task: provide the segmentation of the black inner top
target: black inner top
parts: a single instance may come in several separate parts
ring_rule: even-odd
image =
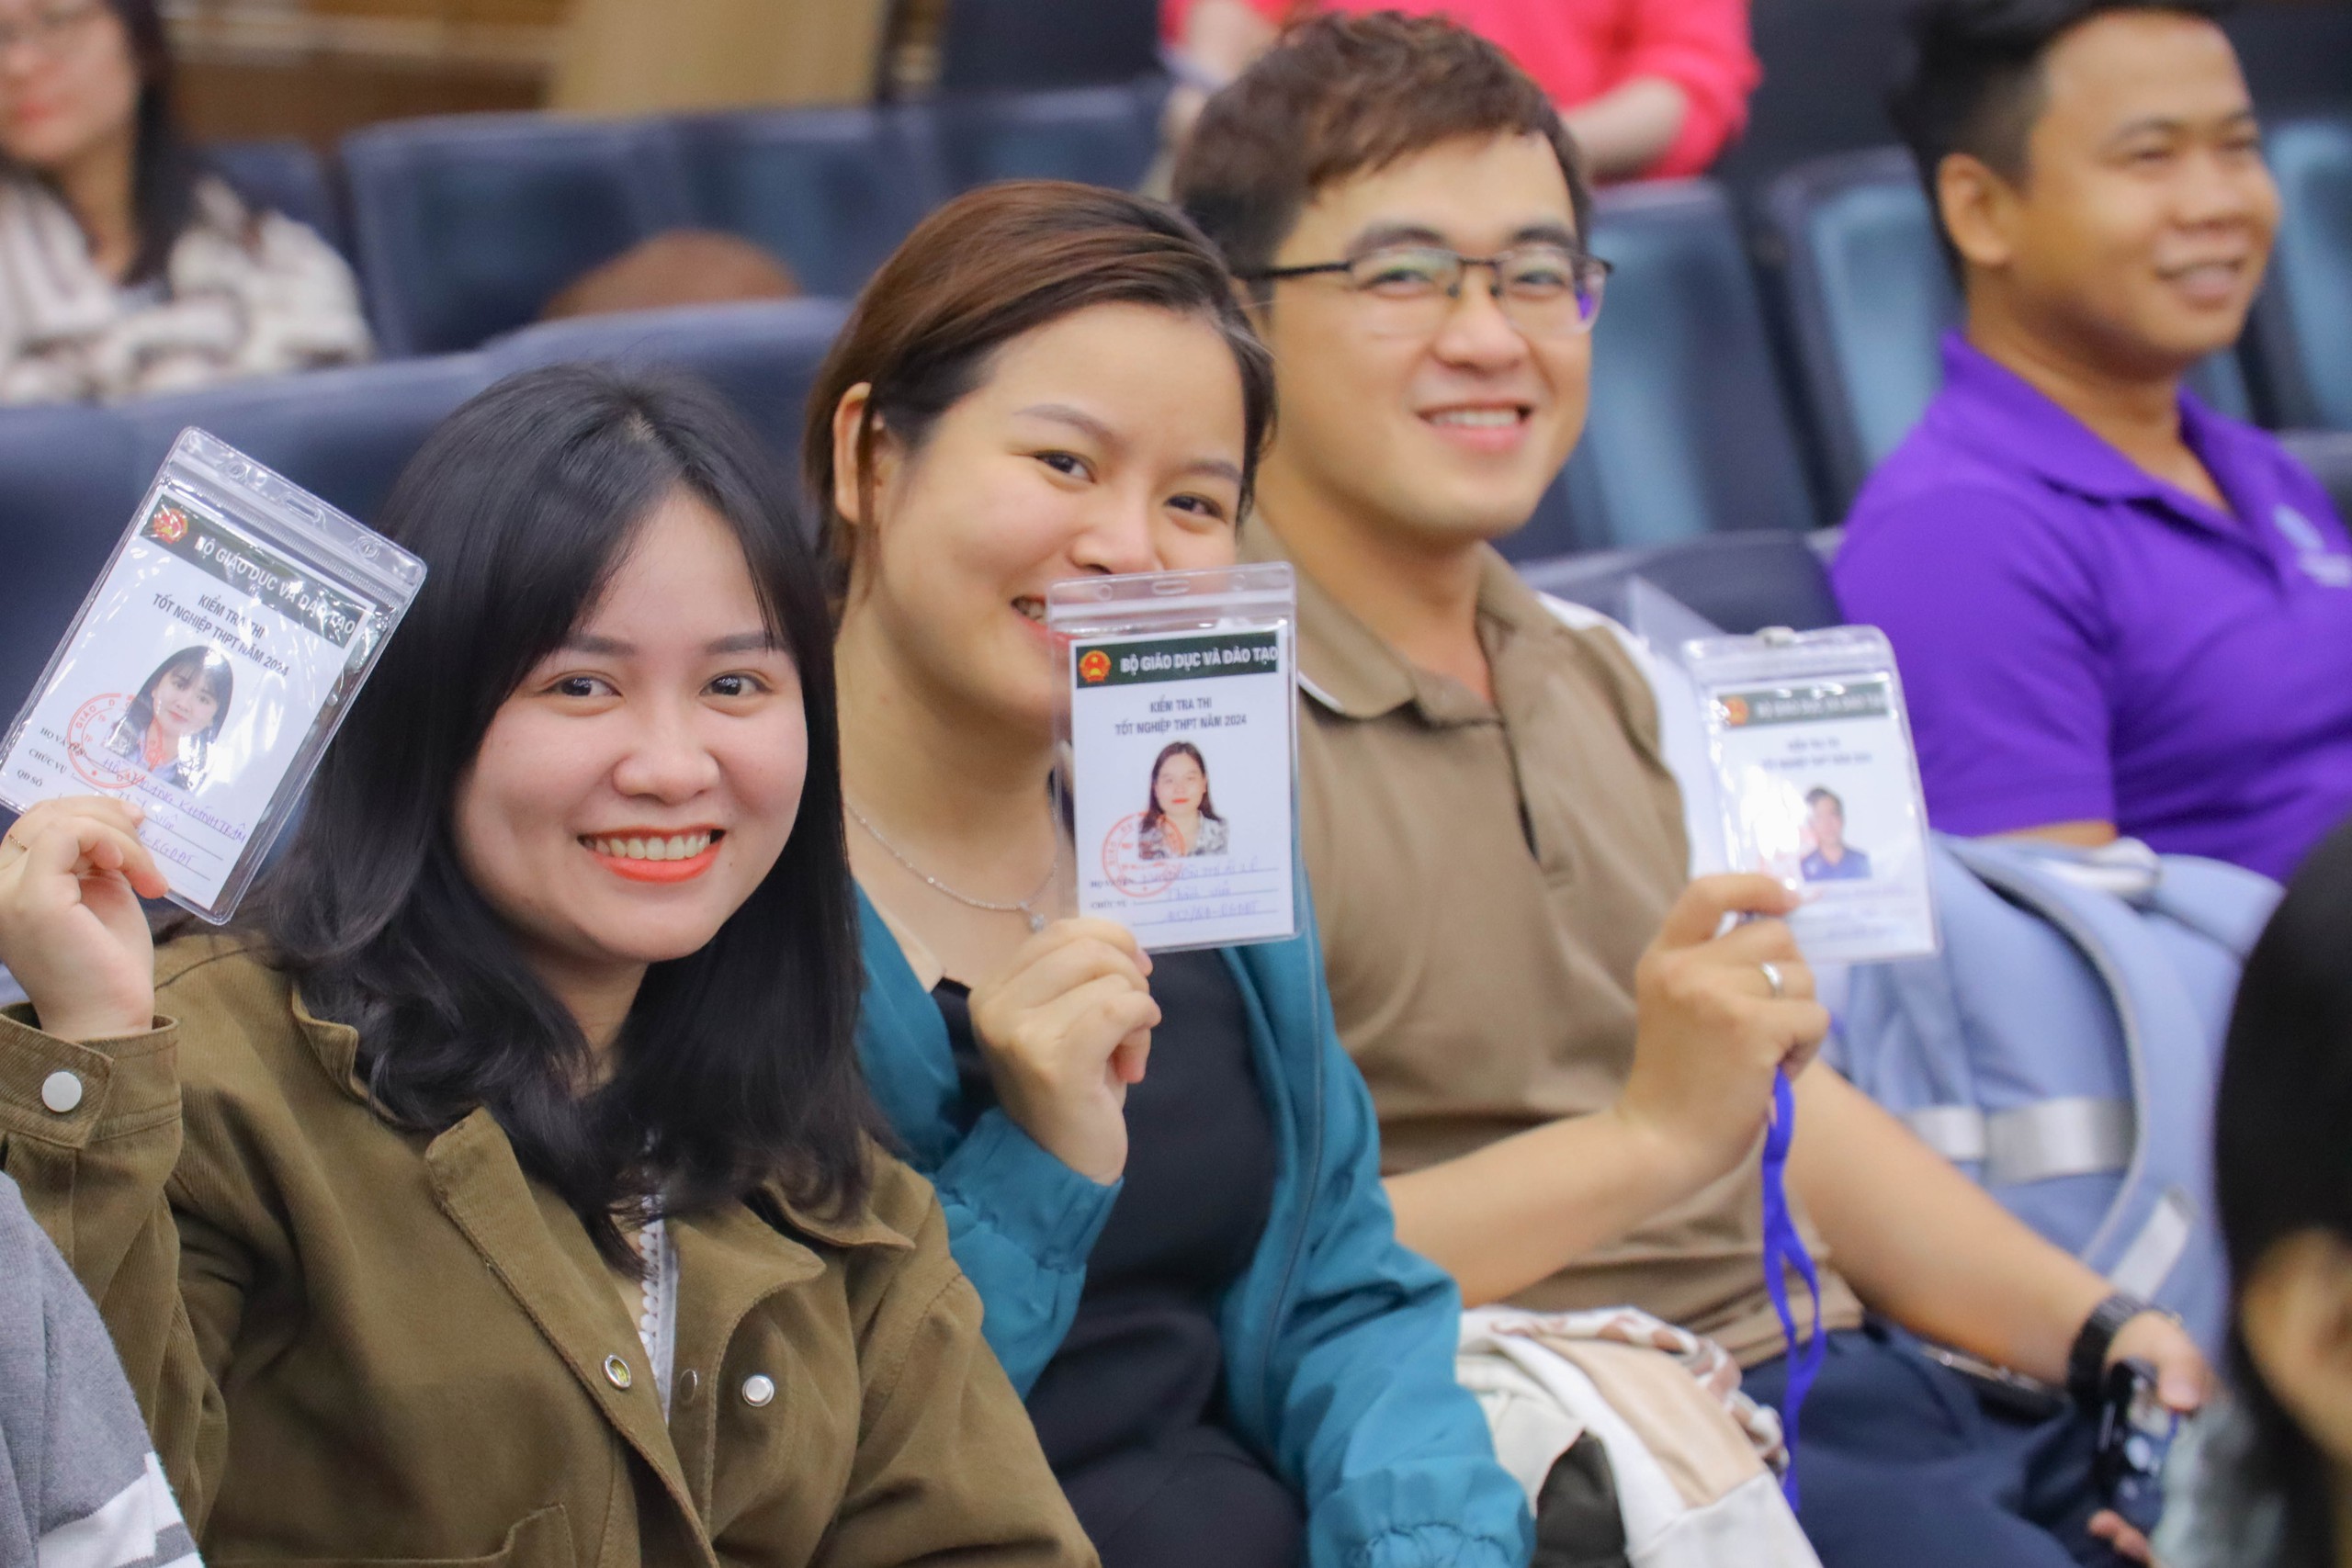
[[[1234,1557],[1235,1538],[1197,1537],[1226,1562],[1287,1563],[1297,1560],[1298,1508],[1286,1489],[1225,1427],[1223,1348],[1216,1313],[1224,1294],[1248,1267],[1268,1222],[1278,1167],[1272,1122],[1252,1056],[1244,998],[1224,958],[1213,951],[1155,955],[1151,989],[1162,1010],[1144,1080],[1128,1091],[1129,1155],[1122,1190],[1093,1250],[1073,1325],[1030,1394],[1027,1404],[1046,1453],[1109,1564],[1185,1561],[1171,1555],[1210,1520],[1254,1518],[1266,1552]],[[945,980],[933,991],[954,1049],[967,1119],[998,1104],[993,1084],[972,1032],[967,987]]]

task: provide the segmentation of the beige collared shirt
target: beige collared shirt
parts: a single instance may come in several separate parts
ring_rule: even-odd
[[[1491,705],[1455,681],[1415,667],[1309,579],[1300,576],[1302,830],[1339,1028],[1378,1105],[1386,1174],[1419,1170],[1545,1122],[1595,1112],[1618,1098],[1633,1061],[1634,964],[1687,880],[1688,851],[1679,792],[1659,752],[1658,716],[1646,682],[1610,630],[1566,626],[1489,550],[1479,588],[1479,632],[1495,681]],[[1629,1303],[1716,1339],[1749,1365],[1784,1348],[1763,1284],[1758,1161],[1753,1157],[1696,1196],[1513,1298],[1522,1307],[1572,1311]],[[1861,1310],[1845,1283],[1823,1270],[1825,1325],[1854,1327]],[[1283,558],[1280,541],[1260,522],[1243,535],[1245,558]],[[1817,1260],[1826,1250],[1800,1208],[1799,1222]]]

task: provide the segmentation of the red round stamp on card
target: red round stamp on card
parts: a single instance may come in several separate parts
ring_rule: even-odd
[[[122,694],[102,694],[83,703],[69,721],[66,741],[67,757],[76,773],[90,785],[109,791],[130,788],[146,778],[149,773],[138,754],[140,737],[130,737],[128,754],[120,749],[122,722],[130,705],[130,697]]]
[[[1158,896],[1175,883],[1182,872],[1181,859],[1145,855],[1142,852],[1141,833],[1142,813],[1136,812],[1119,818],[1105,836],[1102,850],[1102,866],[1106,876],[1120,892],[1130,897],[1146,898]]]

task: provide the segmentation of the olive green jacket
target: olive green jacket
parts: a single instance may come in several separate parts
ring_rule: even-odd
[[[21,1008],[0,1019],[0,1160],[102,1310],[188,1522],[213,1568],[242,1562],[602,1568],[638,1564],[1091,1563],[1094,1559],[1043,1459],[1023,1409],[981,1338],[981,1303],[953,1263],[939,1206],[920,1177],[880,1156],[866,1210],[837,1223],[772,1202],[670,1222],[680,1284],[668,1418],[629,1314],[583,1226],[548,1190],[526,1177],[497,1122],[480,1110],[437,1135],[398,1128],[372,1108],[356,1074],[356,1032],[310,1017],[286,980],[225,938],[203,936],[158,953],[158,1025],[139,1036],[83,1046],[38,1032]]]

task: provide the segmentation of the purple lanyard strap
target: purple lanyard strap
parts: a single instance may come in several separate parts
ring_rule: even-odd
[[[1793,1138],[1795,1112],[1792,1086],[1785,1071],[1776,1075],[1773,1115],[1767,1132],[1761,1170],[1763,1224],[1763,1263],[1767,1291],[1788,1342],[1788,1368],[1781,1411],[1789,1465],[1781,1485],[1792,1510],[1799,1505],[1796,1467],[1801,1407],[1826,1354],[1821,1326],[1821,1299],[1817,1271],[1791,1217],[1786,1192],[1786,1168]],[[1812,1298],[1813,1322],[1811,1336],[1800,1341],[1785,1277],[1792,1267]]]

